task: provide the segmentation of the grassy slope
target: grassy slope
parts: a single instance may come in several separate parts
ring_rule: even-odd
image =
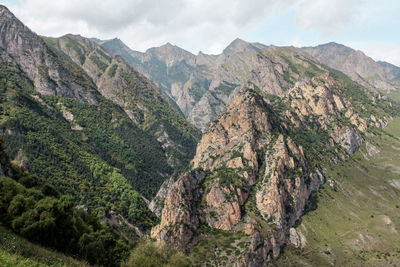
[[[40,266],[90,266],[86,263],[69,257],[61,253],[50,250],[30,242],[25,239],[18,236],[6,229],[0,225],[0,266],[19,266],[23,267]]]
[[[400,118],[395,118],[385,130],[382,135],[370,138],[369,142],[378,147],[381,152],[373,156],[368,155],[365,145],[349,159],[335,166],[330,166],[327,171],[327,182],[318,193],[318,208],[305,215],[297,229],[304,234],[307,240],[307,246],[302,249],[296,249],[287,245],[283,254],[275,264],[281,266],[400,266],[400,183],[396,188],[390,184],[394,181],[400,182]],[[330,183],[329,179],[335,181]]]

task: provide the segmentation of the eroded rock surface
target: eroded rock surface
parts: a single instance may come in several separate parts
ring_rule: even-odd
[[[231,264],[237,266],[263,266],[279,256],[281,246],[289,242],[299,248],[306,244],[304,237],[293,228],[311,202],[310,198],[325,181],[324,172],[318,163],[323,157],[334,162],[344,159],[359,148],[363,141],[363,136],[369,128],[384,125],[387,118],[365,118],[360,111],[377,107],[352,102],[352,98],[342,92],[340,81],[325,73],[318,78],[298,83],[280,97],[270,97],[256,86],[245,88],[233,98],[223,115],[213,122],[197,147],[196,155],[192,162],[192,171],[181,176],[176,180],[166,194],[160,225],[152,229],[152,237],[180,249],[195,246],[197,241],[203,237],[196,232],[201,226],[226,231],[241,231],[250,238],[250,245]]]

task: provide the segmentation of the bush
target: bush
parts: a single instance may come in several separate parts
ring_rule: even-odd
[[[129,249],[128,243],[111,230],[108,226],[101,224],[98,218],[74,208],[74,202],[72,198],[68,196],[60,196],[51,191],[51,196],[47,196],[39,190],[33,188],[29,189],[25,187],[11,178],[3,177],[0,181],[0,221],[15,232],[29,240],[48,247],[54,248],[61,252],[69,254],[77,255],[92,264],[111,266],[118,266],[120,262],[127,258]]]
[[[129,267],[179,267],[184,267],[193,265],[188,257],[183,254],[172,249],[164,245],[158,245],[150,241],[143,241],[134,249],[129,258],[122,266]]]

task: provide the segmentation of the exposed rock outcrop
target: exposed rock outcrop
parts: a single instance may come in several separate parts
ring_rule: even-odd
[[[191,242],[200,223],[198,211],[197,207],[198,203],[201,199],[203,193],[202,184],[206,175],[203,171],[195,171],[181,177],[171,187],[165,199],[161,217],[161,223],[152,229],[151,236],[163,241],[176,248],[181,249],[185,249]]]
[[[97,103],[99,94],[96,90],[96,87],[88,76],[82,72],[77,71],[77,67],[61,57],[58,57],[56,53],[38,36],[32,32],[29,28],[24,25],[5,7],[0,4],[0,48],[0,52],[9,54],[10,56],[26,74],[33,83],[35,90],[44,95],[58,95],[68,97],[72,97],[80,101],[93,104]]]
[[[322,175],[310,172],[307,167],[301,147],[297,146],[290,138],[285,138],[283,134],[285,130],[283,125],[271,108],[258,94],[251,90],[247,90],[234,97],[226,113],[216,122],[211,126],[209,132],[204,135],[197,149],[196,156],[193,161],[193,168],[203,170],[199,173],[181,176],[171,187],[165,200],[160,224],[152,230],[152,236],[177,248],[183,248],[195,244],[195,232],[202,222],[212,229],[231,230],[242,220],[244,205],[248,201],[249,193],[253,190],[256,194],[256,206],[263,219],[275,225],[278,231],[271,236],[262,237],[258,231],[254,232],[253,250],[247,257],[275,258],[279,253],[279,247],[286,242],[285,233],[288,226],[292,225],[302,214],[309,194],[317,189],[324,180]],[[298,176],[288,177],[288,168],[295,170],[301,169]],[[260,250],[258,242],[265,243]],[[254,224],[248,226],[254,229]],[[273,251],[269,256],[269,249]],[[256,183],[257,187],[253,189]]]
[[[353,102],[353,96],[342,90],[342,82],[328,73],[323,73],[317,78],[309,79],[297,84],[280,97],[271,97],[254,85],[249,89],[244,89],[234,97],[224,114],[210,125],[208,132],[204,134],[192,162],[192,169],[202,174],[200,180],[193,172],[179,177],[167,192],[160,224],[152,230],[152,237],[178,248],[191,248],[202,236],[197,233],[199,226],[226,231],[243,231],[251,240],[248,249],[240,252],[236,260],[229,263],[236,266],[265,266],[267,262],[278,257],[283,244],[290,243],[297,247],[305,246],[306,240],[293,227],[303,214],[307,206],[312,204],[309,199],[325,181],[324,173],[319,164],[326,152],[326,159],[334,162],[345,158],[359,148],[363,141],[363,136],[369,128],[384,125],[386,118],[365,118],[360,111],[367,109],[378,109],[379,107],[366,103]],[[368,92],[359,91],[363,97],[368,98]],[[353,90],[364,90],[357,87]]]

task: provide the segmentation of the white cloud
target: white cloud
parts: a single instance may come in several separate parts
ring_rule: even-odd
[[[322,30],[326,34],[331,34],[340,31],[354,19],[366,0],[301,0],[299,4],[299,10],[297,14],[297,24],[302,28],[308,29],[311,28],[316,28]]]
[[[292,4],[297,0],[276,1],[272,0],[222,0],[218,1],[208,0],[134,0],[130,1],[124,0],[105,0],[101,1],[87,0],[21,0],[17,5],[10,8],[22,21],[39,34],[53,36],[59,36],[68,33],[77,33],[89,37],[98,37],[104,39],[118,37],[134,49],[143,50],[152,46],[157,46],[167,42],[173,43],[195,52],[199,50],[216,53],[221,51],[222,44],[226,45],[235,38],[245,34],[250,28],[260,24],[269,17],[277,14],[282,9]]]
[[[291,24],[290,19],[295,15],[296,25],[291,28],[279,27],[275,29],[269,29],[269,33],[284,29],[289,32],[279,33],[276,38],[285,38],[292,41],[289,45],[301,46],[310,43],[314,44],[331,40],[331,36],[339,37],[339,41],[351,44],[353,40],[340,38],[340,33],[360,22],[360,16],[364,22],[378,7],[382,10],[391,10],[392,4],[384,0],[385,3],[377,3],[366,0],[220,0],[106,0],[99,1],[91,0],[20,0],[15,2],[11,0],[10,9],[27,25],[38,34],[50,36],[59,36],[69,33],[80,34],[87,37],[97,37],[101,39],[120,38],[133,49],[143,51],[150,47],[157,46],[170,42],[196,53],[200,50],[206,53],[220,53],[235,37],[242,37],[264,25],[269,19],[274,18],[283,26]],[[360,44],[364,41],[364,45],[354,45],[355,48],[363,49],[366,53],[376,59],[386,60],[400,66],[400,58],[399,45],[388,43],[388,40],[378,40],[386,43],[379,45],[372,45],[364,40],[358,40]],[[278,17],[286,11],[294,11],[291,17]],[[264,41],[266,36],[259,36],[254,41]],[[273,43],[282,43],[282,40],[269,40]],[[322,34],[314,34],[316,29]]]

